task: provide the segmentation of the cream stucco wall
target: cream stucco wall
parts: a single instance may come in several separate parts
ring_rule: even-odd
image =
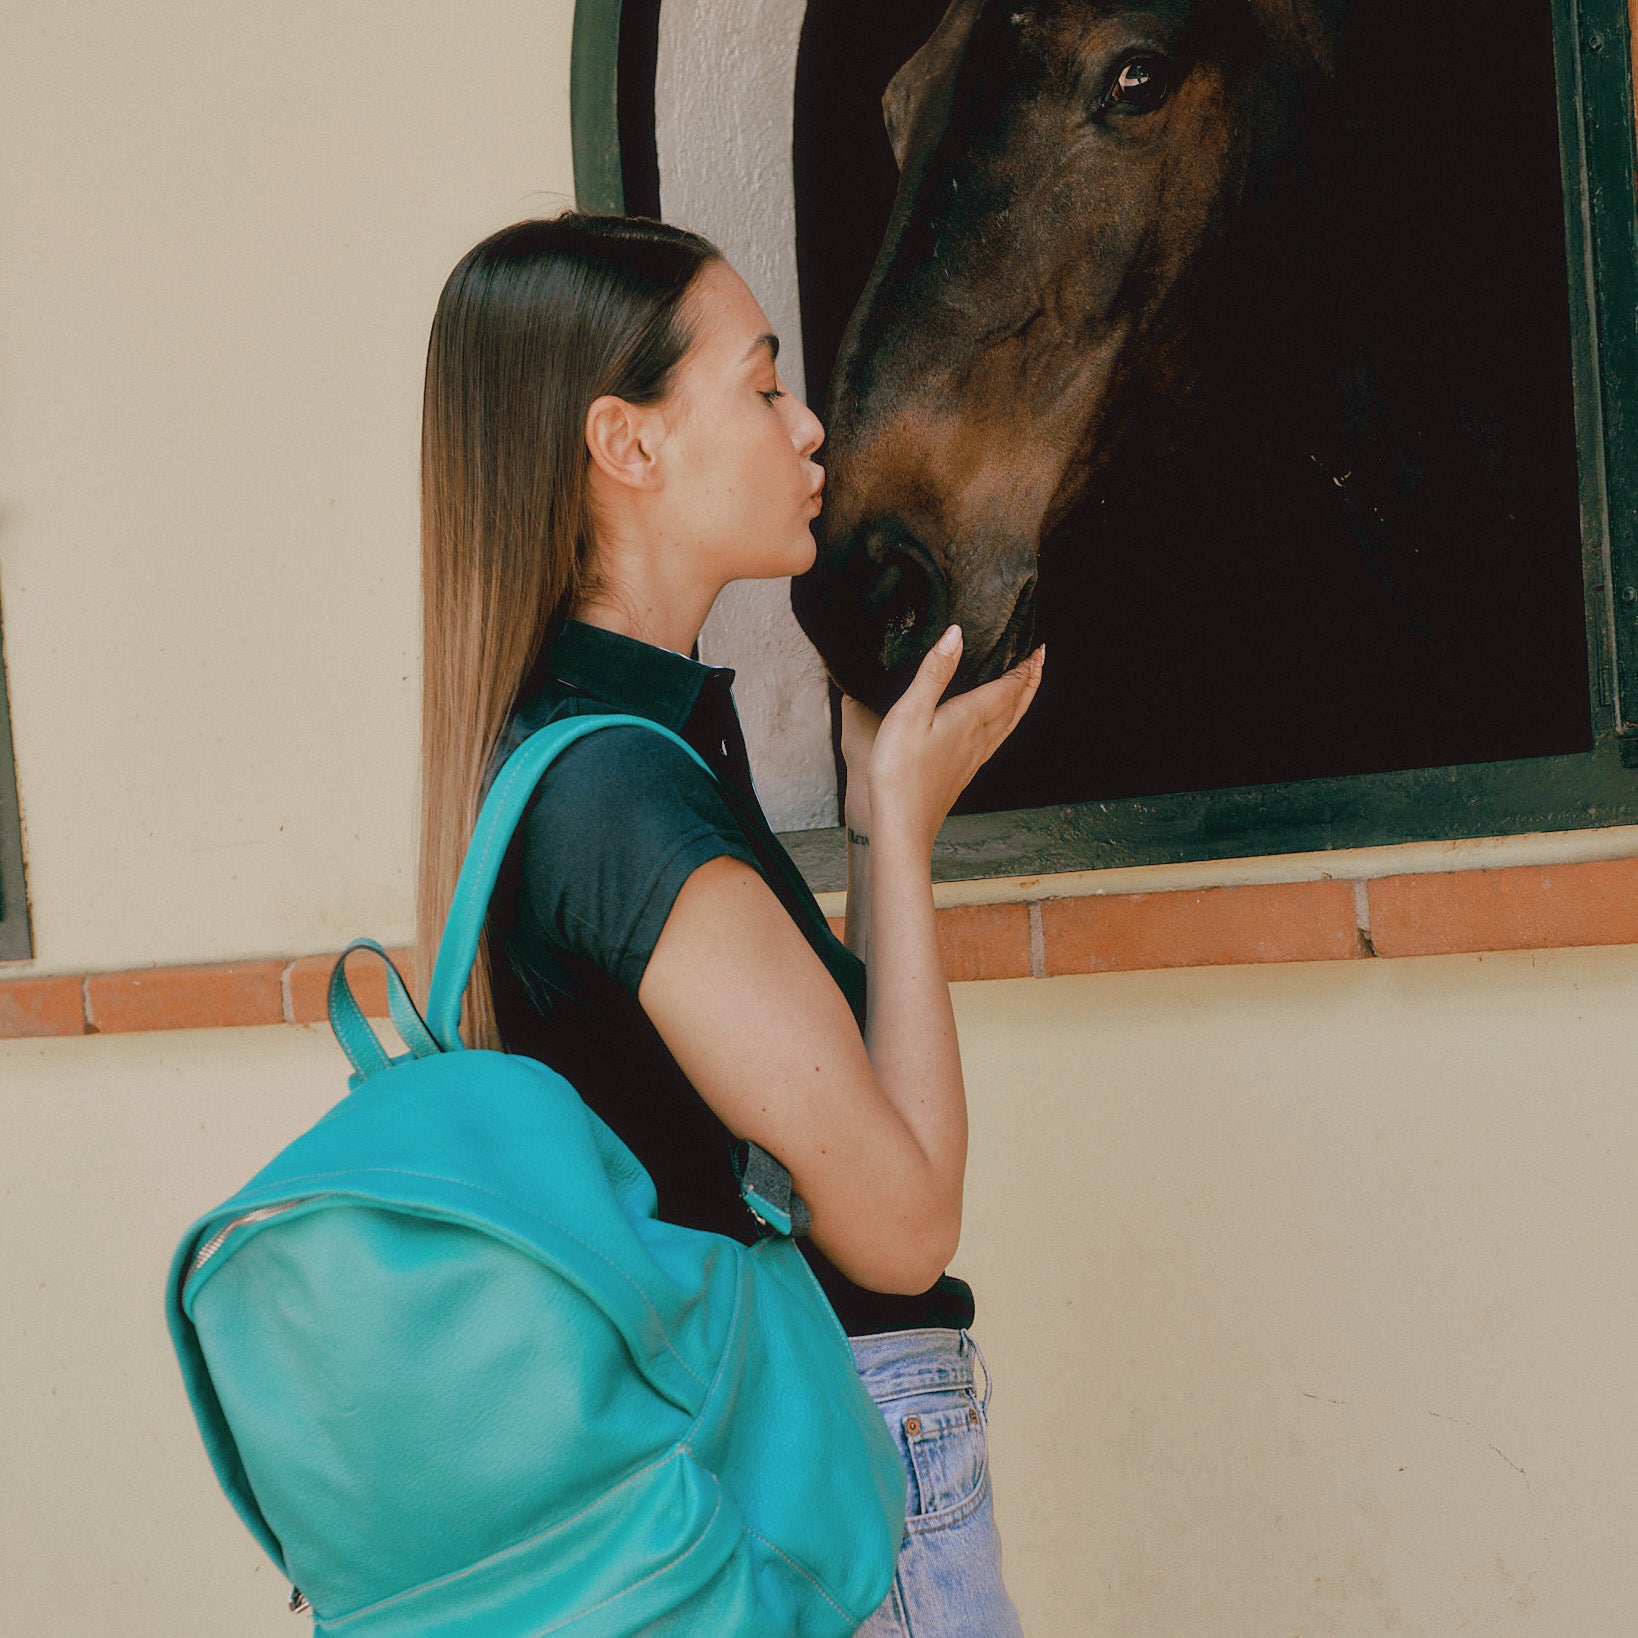
[[[1630,1024],[1638,997],[1638,948],[1616,948],[1016,981],[957,987],[963,1054],[974,1113],[967,1224],[959,1264],[974,1285],[995,1376],[999,1503],[1027,1631],[1043,1638],[1357,1638],[1376,1633],[1504,1638],[1623,1638],[1638,1604],[1638,1434],[1631,1411],[1638,1353],[1638,1220],[1631,1209],[1638,1120]]]
[[[1626,1638],[1637,1598],[1638,1436],[1631,1410],[1638,1343],[1638,1232],[1631,1202],[1638,1132],[1631,1039],[1638,947],[1006,981],[955,988],[973,1124],[967,1214],[956,1270],[975,1286],[978,1339],[994,1372],[992,1459],[1007,1572],[1031,1638],[1255,1638],[1464,1633],[1479,1638]],[[218,1493],[186,1410],[162,1321],[160,1275],[181,1231],[340,1095],[343,1059],[317,1026],[0,1044],[6,1186],[0,1192],[0,1572],[6,1592],[0,1630],[44,1638],[270,1638],[293,1630],[273,1571]]]
[[[1638,1157],[1632,1042],[1638,947],[1042,979],[956,987],[974,1137],[959,1271],[976,1286],[979,1338],[995,1371],[994,1464],[1008,1573],[1033,1638],[1262,1638],[1391,1632],[1509,1638],[1622,1638],[1633,1629],[1638,1249],[1630,1187]],[[416,682],[415,429],[425,327],[447,268],[484,231],[568,201],[568,0],[382,5],[61,2],[0,9],[0,579],[38,958],[3,976],[325,950],[364,930],[395,942],[409,933]],[[40,1638],[252,1638],[295,1630],[272,1570],[217,1491],[189,1417],[162,1323],[160,1280],[178,1234],[341,1093],[342,1059],[322,1027],[0,1042],[0,1631]],[[1465,864],[1631,852],[1629,836],[1598,832],[1499,845]],[[1108,881],[1122,888],[1311,874],[1313,861],[1246,861]],[[1427,869],[1439,848],[1395,855]]]
[[[572,0],[483,0],[482,6],[337,4],[314,0],[222,6],[195,0],[60,0],[0,8],[0,592],[39,972],[326,950],[364,930],[394,942],[408,938],[419,667],[417,460],[420,382],[432,309],[449,268],[486,231],[573,202],[567,79]]]

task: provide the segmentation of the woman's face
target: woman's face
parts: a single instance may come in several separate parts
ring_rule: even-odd
[[[693,344],[679,365],[665,408],[666,532],[706,563],[720,581],[799,574],[811,566],[817,553],[810,526],[819,512],[824,470],[811,458],[825,436],[820,420],[786,387],[775,366],[776,342],[762,308],[742,279],[724,262],[712,262],[697,275],[686,301],[684,316],[693,331]]]

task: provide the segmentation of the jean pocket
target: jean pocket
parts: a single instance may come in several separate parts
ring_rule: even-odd
[[[986,1431],[975,1394],[970,1387],[917,1394],[901,1416],[902,1435],[913,1482],[909,1522],[913,1527],[930,1528],[962,1518],[981,1502],[989,1472]]]

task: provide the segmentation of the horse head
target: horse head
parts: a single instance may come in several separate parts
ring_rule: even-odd
[[[1135,424],[1178,437],[1199,375],[1200,290],[1241,209],[1265,187],[1306,87],[1331,72],[1340,0],[953,0],[936,31],[887,86],[882,108],[901,178],[883,244],[840,345],[827,406],[827,488],[815,567],[792,583],[792,610],[842,688],[882,710],[903,690],[923,654],[950,620],[962,623],[966,645],[953,689],[969,688],[1003,672],[1033,645],[1041,541],[1094,484]]]

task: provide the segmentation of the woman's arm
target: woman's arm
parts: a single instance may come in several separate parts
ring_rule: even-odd
[[[862,829],[851,816],[846,822],[847,876],[843,942],[867,967],[869,944],[870,866],[868,820],[861,821]]]
[[[842,696],[841,743],[845,767],[844,835],[846,839],[847,877],[843,941],[861,961],[868,965],[870,884],[871,875],[869,845],[870,821],[868,771],[880,718],[846,693]]]
[[[935,929],[930,870],[933,838],[953,799],[1022,715],[1038,683],[1040,664],[1029,661],[969,694],[937,704],[956,662],[935,651],[883,724],[869,771],[869,848],[849,847],[870,854],[868,888],[855,903],[850,879],[850,918],[864,917],[868,1006],[864,1039],[840,989],[758,871],[724,855],[698,866],[679,892],[639,985],[638,998],[686,1076],[732,1132],[755,1141],[785,1163],[812,1216],[812,1240],[855,1284],[909,1294],[926,1290],[954,1256],[960,1230],[968,1126],[957,1036]]]
[[[904,968],[887,956],[885,998],[872,961],[871,1010],[883,1009],[866,1045],[845,997],[791,916],[756,870],[727,855],[700,864],[680,889],[639,985],[638,998],[688,1079],[734,1134],[752,1139],[784,1162],[811,1214],[811,1238],[845,1275],[866,1288],[914,1294],[927,1289],[947,1265],[959,1235],[961,1163],[947,1132],[951,1099],[960,1100],[960,1084],[937,1084],[949,1072],[944,1055],[919,1053],[920,1021],[907,1016],[917,991],[932,991],[924,950],[907,940]]]

